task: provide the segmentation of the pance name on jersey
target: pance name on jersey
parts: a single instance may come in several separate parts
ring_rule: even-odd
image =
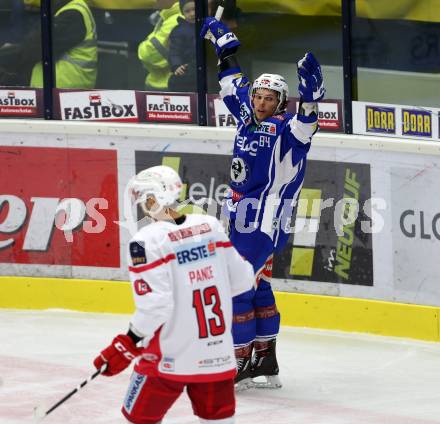
[[[206,267],[191,271],[187,272],[190,279],[191,284],[207,281],[213,279],[213,272],[212,267],[211,265]]]

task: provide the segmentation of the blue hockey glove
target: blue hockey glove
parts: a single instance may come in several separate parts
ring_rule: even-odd
[[[237,48],[241,45],[239,41],[235,34],[231,32],[227,26],[213,17],[207,17],[205,20],[201,30],[200,36],[209,40],[213,43],[216,49],[216,53],[219,58],[222,58],[230,54],[236,53]]]
[[[304,102],[317,102],[323,98],[325,94],[325,89],[320,65],[312,53],[307,53],[298,63],[298,77],[300,82],[298,88],[301,100]]]

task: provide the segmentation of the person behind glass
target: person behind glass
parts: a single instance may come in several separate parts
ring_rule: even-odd
[[[236,372],[231,328],[232,324],[232,296],[255,289],[252,266],[241,257],[227,238],[222,225],[215,217],[199,214],[184,215],[175,208],[183,186],[180,177],[172,168],[161,165],[142,170],[129,184],[134,209],[138,205],[150,222],[136,233],[129,243],[128,252],[129,273],[135,307],[127,333],[118,335],[94,360],[94,365],[105,376],[113,376],[127,368],[133,359],[137,359],[122,409],[123,415],[132,423],[159,424],[166,413],[186,388],[194,412],[204,424],[233,424],[235,409],[234,378]]]
[[[169,91],[183,91],[194,92],[197,90],[196,75],[196,62],[195,17],[195,4],[194,0],[179,0],[180,8],[184,18],[179,17],[177,26],[172,31],[169,38],[169,62],[172,74],[169,80]]]
[[[287,112],[289,90],[286,81],[281,75],[268,73],[262,74],[252,82],[242,73],[235,54],[241,43],[225,24],[209,16],[202,27],[201,36],[210,40],[214,45],[218,59],[220,91],[221,97],[238,122],[231,166],[229,190],[225,197],[224,212],[229,221],[229,237],[239,253],[253,265],[258,285],[255,294],[245,293],[233,298],[234,314],[233,332],[238,373],[236,380],[238,389],[256,386],[274,388],[281,387],[275,347],[280,325],[280,319],[271,285],[273,254],[282,250],[286,245],[291,231],[290,220],[304,181],[307,158],[313,136],[318,128],[318,102],[324,97],[325,91],[321,68],[313,54],[308,53],[297,63],[298,89],[300,98],[297,115]],[[257,381],[259,376],[266,381]]]
[[[144,41],[139,44],[138,49],[138,58],[148,72],[145,81],[145,89],[149,91],[167,91],[170,77],[172,75],[168,59],[169,53],[169,39],[171,31],[177,26],[179,17],[182,17],[179,2],[175,0],[156,0],[156,7],[160,10],[158,19],[153,30]]]
[[[97,72],[97,37],[95,20],[89,7],[85,0],[55,0],[51,2],[53,17],[53,55],[55,63],[56,83],[56,88],[94,88],[96,84]],[[0,49],[0,62],[4,69],[8,73],[13,85],[29,85],[36,88],[43,88],[43,69],[41,61],[41,28],[38,24],[33,30],[28,33],[19,45],[12,45],[5,49]],[[38,12],[41,5],[41,0],[23,0],[26,8]],[[5,82],[0,75],[1,84]]]

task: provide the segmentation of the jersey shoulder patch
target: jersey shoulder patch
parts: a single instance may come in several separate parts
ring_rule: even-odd
[[[283,114],[277,114],[279,115],[274,115],[271,117],[275,120],[281,121],[281,122],[285,120],[286,118],[287,117]]]
[[[129,246],[130,254],[132,260],[133,266],[145,264],[147,263],[145,248],[142,241],[132,241]]]

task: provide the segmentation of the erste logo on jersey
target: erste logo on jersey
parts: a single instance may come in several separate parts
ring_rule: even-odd
[[[139,280],[135,280],[133,284],[134,285],[134,289],[137,295],[142,296],[152,292],[152,290],[148,283],[142,279],[137,279]]]
[[[230,175],[231,179],[235,184],[239,185],[244,184],[248,181],[249,169],[248,165],[246,163],[242,158],[238,157],[234,157],[232,161]]]
[[[275,135],[276,133],[276,124],[274,123],[267,122],[263,122],[259,124],[255,132],[270,135]]]
[[[179,265],[187,264],[192,262],[204,260],[216,255],[216,247],[214,241],[209,241],[208,243],[204,243],[190,244],[184,246],[184,248],[176,251],[176,257]]]

